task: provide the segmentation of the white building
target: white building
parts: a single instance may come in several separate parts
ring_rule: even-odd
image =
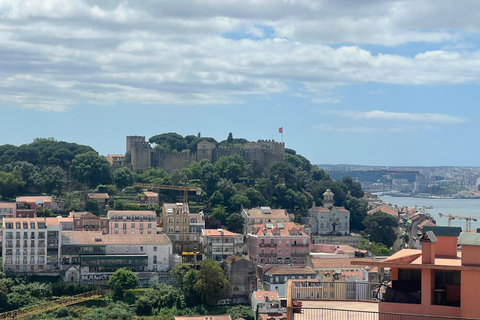
[[[65,281],[70,282],[93,282],[90,280],[108,280],[115,271],[120,268],[124,268],[132,271],[136,273],[167,271],[170,269],[170,258],[172,254],[172,245],[168,237],[164,234],[145,234],[140,236],[133,234],[104,234],[100,232],[71,231],[73,232],[62,232],[62,266],[65,271]]]
[[[350,212],[343,207],[338,207],[334,206],[334,195],[329,188],[323,195],[324,196],[323,207],[316,207],[315,202],[309,211],[309,215],[312,219],[312,234],[327,235],[349,235],[350,231]]]
[[[61,229],[58,218],[3,218],[2,226],[3,232],[3,245],[2,249],[3,263],[3,268],[6,272],[23,273],[34,273],[38,274],[49,273],[60,273],[59,267],[61,239],[59,236]]]
[[[234,255],[241,255],[243,252],[243,235],[235,233],[226,230],[220,229],[203,229],[201,236],[201,241],[204,252],[205,257],[212,260],[221,261],[229,256]]]
[[[282,310],[279,297],[277,291],[254,291],[251,296],[251,302],[253,314],[259,313],[260,314],[281,313]]]

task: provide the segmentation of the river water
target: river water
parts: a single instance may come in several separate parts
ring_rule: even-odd
[[[448,226],[448,218],[441,218],[438,214],[440,213],[445,214],[471,216],[478,217],[478,222],[472,221],[472,229],[480,228],[480,199],[434,199],[424,198],[402,197],[395,197],[383,195],[379,198],[387,203],[399,206],[415,207],[416,204],[419,207],[433,207],[433,209],[426,209],[426,212],[431,214],[437,222],[437,226]],[[464,230],[466,226],[466,219],[456,219],[451,221],[451,226],[455,226],[460,227]]]

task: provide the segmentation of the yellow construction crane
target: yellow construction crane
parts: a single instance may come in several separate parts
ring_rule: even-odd
[[[451,221],[457,219],[465,219],[466,221],[466,227],[465,231],[467,231],[467,232],[471,230],[471,222],[474,221],[476,222],[478,219],[478,217],[474,216],[469,216],[454,214],[456,215],[449,214],[445,214],[439,213],[439,216],[448,219],[448,224],[449,228],[451,225]]]
[[[202,191],[202,189],[198,187],[181,186],[167,185],[162,185],[146,183],[136,183],[132,186],[137,187],[166,190],[176,190],[183,191],[184,193],[183,198],[183,202],[184,204],[188,204],[188,192],[196,192],[196,195],[201,195]]]
[[[202,189],[198,187],[181,186],[167,185],[163,185],[144,183],[136,183],[132,186],[150,189],[155,190],[153,189],[164,190],[176,190],[184,192],[183,197],[182,213],[182,217],[180,218],[181,224],[180,228],[182,237],[182,252],[187,251],[188,235],[189,228],[188,215],[188,192],[195,192],[197,196],[202,194]],[[166,228],[165,224],[163,228]]]

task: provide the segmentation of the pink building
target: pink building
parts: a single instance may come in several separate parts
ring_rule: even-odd
[[[146,191],[144,191],[144,192],[138,195],[138,199],[141,205],[158,205],[159,203],[159,197],[158,193]]]
[[[109,233],[114,234],[157,234],[157,217],[155,211],[131,211],[111,210],[107,212],[107,217],[109,220]]]
[[[16,212],[16,203],[14,202],[0,202],[0,217],[12,218],[15,216]]]
[[[296,224],[292,222],[271,222],[253,226],[253,232],[247,235],[248,253],[251,261],[259,265],[270,264],[283,264],[304,265],[310,252],[310,236],[304,231],[304,226]]]
[[[16,198],[16,213],[14,217],[23,218],[32,218],[36,217],[35,212],[36,208],[39,207],[47,208],[53,211],[56,209],[52,204],[52,196],[22,196]]]
[[[108,234],[109,232],[109,218],[101,218],[89,212],[70,212],[69,217],[73,219],[73,231],[102,231]]]

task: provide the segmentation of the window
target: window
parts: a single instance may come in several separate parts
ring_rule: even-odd
[[[330,298],[334,298],[334,292],[330,292]]]
[[[131,228],[134,229],[135,227],[135,223],[131,223]]]
[[[290,253],[290,249],[288,247],[286,250],[286,254],[289,254]]]
[[[279,247],[278,252],[278,254],[281,254],[281,249]]]
[[[21,223],[20,222],[16,222],[16,229],[21,229]]]
[[[23,222],[23,229],[28,229],[28,222]]]
[[[157,257],[155,254],[153,257],[153,264],[157,264],[158,263],[157,258]]]
[[[177,225],[180,221],[179,218],[177,218],[176,221]]]
[[[30,224],[30,228],[33,229],[35,229],[35,222],[31,222]]]
[[[152,228],[152,224],[150,223],[148,223],[148,228]]]
[[[127,224],[125,223],[123,223],[123,230],[126,230],[127,228]]]
[[[118,228],[119,226],[119,224],[118,223],[114,223],[114,228]]]
[[[157,246],[154,246],[153,249],[154,252],[158,251],[157,250]]]
[[[140,248],[141,253],[142,252],[144,251],[144,247],[142,245]]]

